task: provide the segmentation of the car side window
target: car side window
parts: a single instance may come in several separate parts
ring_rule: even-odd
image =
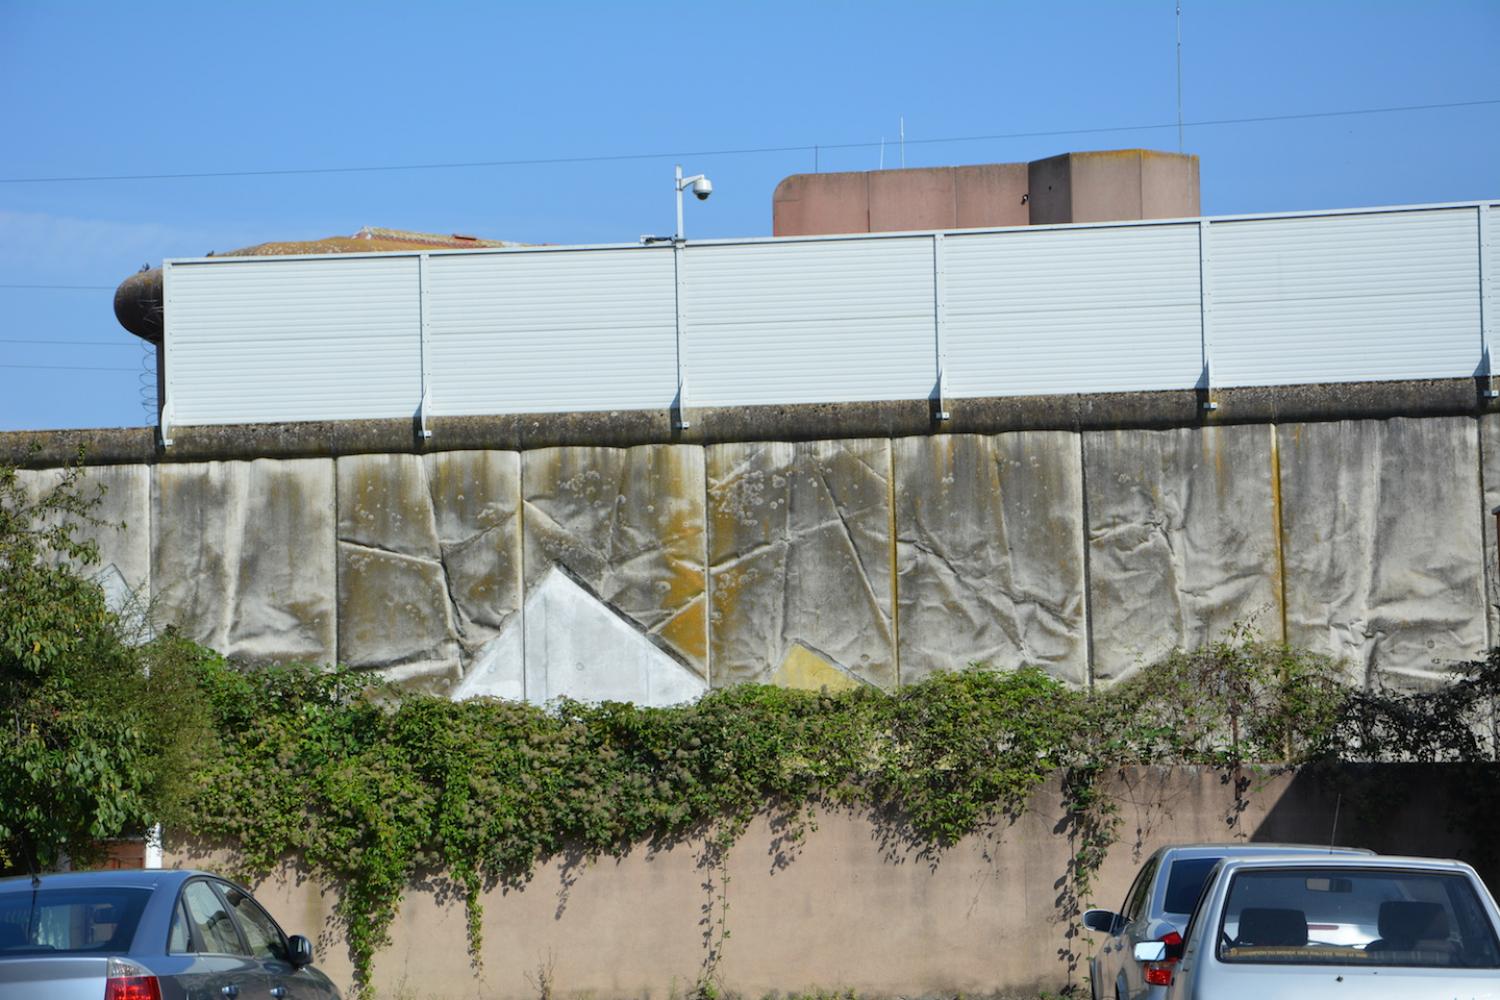
[[[219,896],[207,882],[198,879],[184,886],[181,899],[189,923],[195,949],[201,953],[240,955],[247,953],[228,911]]]
[[[219,887],[230,907],[253,956],[262,961],[288,961],[288,949],[281,932],[274,922],[251,897],[233,886],[221,883]]]
[[[1159,859],[1153,857],[1143,868],[1128,893],[1122,913],[1126,921],[1135,921],[1141,917],[1149,897],[1152,883],[1159,864]]]
[[[169,933],[168,950],[169,954],[183,954],[191,951],[191,942],[188,921],[183,901],[179,898],[173,910],[173,916]]]

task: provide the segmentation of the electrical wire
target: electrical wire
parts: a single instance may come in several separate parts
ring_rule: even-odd
[[[55,340],[8,338],[0,338],[0,343],[16,344],[80,346],[101,346],[122,348],[136,346],[132,343],[119,341],[75,340]]]
[[[76,371],[117,372],[138,373],[139,369],[135,368],[52,365],[36,365],[0,363],[0,368],[10,369]]]
[[[0,283],[0,289],[55,290],[115,290],[115,286],[75,285],[65,284],[22,284]]]
[[[287,176],[557,165],[796,152],[817,152],[830,149],[868,149],[882,144],[876,141],[851,142],[644,153],[453,162],[165,173],[22,177],[0,178],[0,184],[33,184]],[[906,140],[914,145],[973,142],[1171,129],[1181,127],[1215,127],[1500,105],[1500,98],[1468,101],[1231,118],[1121,126],[1002,133]]]

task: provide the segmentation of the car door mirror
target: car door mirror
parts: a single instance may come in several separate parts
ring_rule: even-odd
[[[1113,934],[1118,926],[1123,923],[1123,919],[1115,912],[1099,909],[1092,909],[1085,912],[1082,916],[1082,923],[1087,928],[1104,934]]]
[[[288,939],[289,959],[294,968],[301,968],[313,962],[313,951],[311,941],[302,935],[293,935]]]
[[[1135,945],[1133,955],[1136,961],[1143,962],[1156,962],[1165,961],[1167,954],[1167,943],[1160,941],[1145,941]]]

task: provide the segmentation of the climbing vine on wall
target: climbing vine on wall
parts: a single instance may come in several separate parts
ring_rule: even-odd
[[[1458,686],[1431,696],[1356,692],[1343,685],[1337,663],[1237,634],[1194,653],[1178,653],[1099,695],[1071,690],[1037,669],[971,669],[934,676],[891,695],[868,688],[828,695],[749,685],[712,692],[694,704],[669,709],[563,701],[547,708],[489,700],[455,702],[388,689],[360,673],[293,666],[239,670],[200,650],[201,682],[212,706],[221,745],[197,780],[190,806],[192,833],[233,843],[242,875],[253,878],[292,856],[340,894],[336,906],[362,983],[408,885],[420,878],[448,884],[467,901],[470,954],[479,961],[482,891],[491,886],[524,884],[542,861],[568,851],[594,856],[622,853],[643,842],[703,837],[725,851],[759,811],[781,810],[796,840],[820,804],[863,807],[916,847],[938,850],[997,819],[1016,815],[1045,779],[1060,772],[1076,853],[1068,875],[1073,900],[1082,900],[1113,839],[1116,819],[1100,780],[1114,767],[1137,763],[1303,762],[1342,756],[1376,759],[1443,755],[1433,739],[1469,759],[1493,753],[1493,745],[1464,742],[1495,704],[1500,656],[1462,668]],[[1422,742],[1406,729],[1413,718],[1442,735]]]

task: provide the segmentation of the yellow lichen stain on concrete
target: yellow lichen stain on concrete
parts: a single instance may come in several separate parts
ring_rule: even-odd
[[[860,681],[842,668],[800,643],[794,643],[785,658],[769,680],[773,685],[794,690],[818,691],[825,690],[832,692],[851,690],[860,686]]]
[[[701,665],[707,654],[706,601],[698,599],[683,608],[660,629],[659,636],[677,650],[694,659],[696,665]]]

